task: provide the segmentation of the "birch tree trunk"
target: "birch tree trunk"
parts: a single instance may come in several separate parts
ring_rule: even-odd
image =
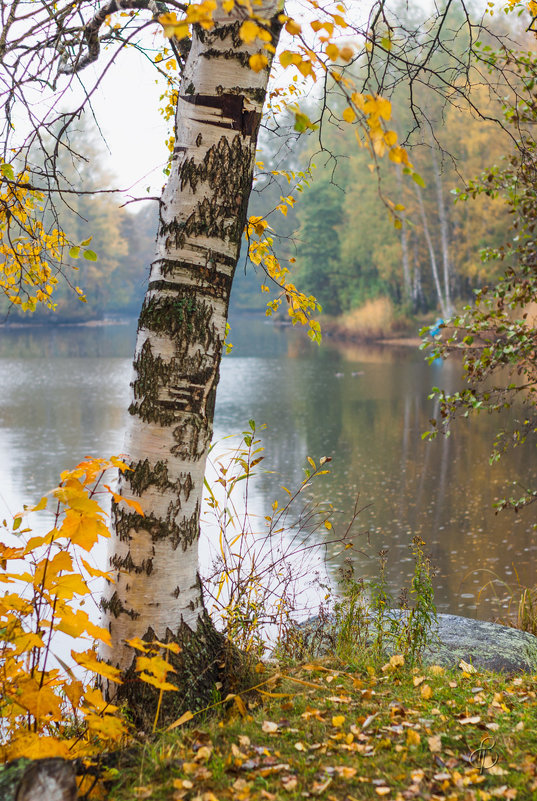
[[[102,656],[125,672],[131,670],[135,652],[124,644],[129,637],[184,641],[186,631],[193,632],[191,640],[217,636],[205,613],[198,572],[199,519],[206,459],[211,439],[215,401],[231,286],[240,248],[252,182],[257,138],[269,75],[269,66],[257,73],[249,69],[249,58],[260,46],[244,44],[239,37],[240,5],[234,20],[219,9],[215,14],[215,27],[207,32],[195,26],[191,48],[183,73],[176,112],[175,145],[169,180],[161,199],[156,258],[151,267],[149,283],[139,320],[125,450],[132,469],[120,477],[120,496],[140,502],[144,517],[122,502],[114,505],[115,528],[109,561],[115,577],[103,600],[105,623],[111,632],[112,646]],[[274,46],[278,40],[277,2],[267,2],[255,12],[270,19]]]
[[[451,297],[451,263],[449,253],[449,225],[447,209],[445,204],[443,186],[440,169],[436,155],[435,143],[431,132],[430,134],[432,163],[436,189],[438,213],[440,224],[441,245],[443,268],[444,290],[445,303],[447,315],[450,316],[453,312],[453,307]]]
[[[406,211],[403,209],[400,214],[401,218],[401,241],[402,257],[403,279],[403,295],[405,301],[413,300],[412,295],[412,290],[410,272],[408,246],[408,226],[406,216]],[[396,173],[399,192],[402,196],[402,173],[400,165],[396,165]]]
[[[425,237],[429,254],[433,278],[438,300],[441,309],[442,317],[447,318],[447,312],[445,300],[443,295],[438,272],[434,247],[429,229],[426,212],[421,190],[417,185],[415,189]]]

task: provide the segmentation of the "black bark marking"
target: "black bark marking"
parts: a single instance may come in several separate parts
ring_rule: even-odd
[[[261,119],[261,113],[253,110],[245,110],[244,105],[245,96],[241,94],[227,93],[220,93],[215,96],[198,94],[190,96],[184,96],[182,99],[186,102],[202,107],[219,109],[222,113],[223,117],[231,120],[230,128],[236,130],[245,136],[254,136],[257,132]],[[202,120],[202,124],[207,124],[208,120]]]
[[[183,552],[195,542],[199,534],[199,502],[197,502],[194,513],[188,518],[183,517],[177,522],[181,509],[181,502],[178,500],[169,504],[165,518],[157,518],[153,513],[143,517],[135,512],[123,510],[116,507],[115,524],[117,534],[121,541],[129,541],[129,534],[131,530],[138,532],[142,530],[147,532],[153,542],[169,540],[174,551],[181,545]]]
[[[122,477],[136,495],[140,496],[151,486],[156,487],[163,491],[176,489],[176,483],[169,480],[167,465],[164,461],[158,461],[152,466],[147,458],[145,460],[130,464],[131,470],[124,473]]]
[[[174,428],[173,433],[173,439],[177,444],[171,447],[171,453],[172,455],[185,461],[190,460],[196,461],[203,456],[212,436],[212,419],[209,426],[206,421],[200,421],[199,418],[192,417],[184,421]]]
[[[202,198],[185,221],[174,219],[168,222],[161,221],[159,239],[163,240],[165,249],[183,248],[187,237],[206,236],[213,239],[234,243],[236,250],[235,263],[238,252],[246,218],[247,202],[250,193],[253,164],[255,153],[250,138],[246,139],[239,133],[230,142],[223,135],[217,144],[209,149],[200,163],[192,157],[183,161],[179,168],[180,189],[190,188],[195,196],[200,183],[208,183],[211,187],[211,196]],[[256,123],[250,119],[248,125]]]
[[[199,265],[193,272],[196,281],[198,282],[197,293],[210,297],[219,298],[227,296],[231,289],[232,277],[226,274],[217,272],[215,267],[211,268]],[[158,279],[149,282],[148,289],[152,291],[168,291],[180,293],[184,293],[184,285],[175,282]]]
[[[125,607],[118,595],[117,591],[114,592],[110,599],[103,598],[101,601],[101,608],[115,617],[118,618],[121,614],[125,614],[133,620],[136,620],[140,615],[133,610]]]
[[[111,566],[118,570],[123,570],[130,573],[151,575],[153,571],[153,558],[144,559],[141,564],[137,564],[133,561],[131,552],[129,551],[126,556],[122,557],[117,554],[113,555],[110,561]],[[126,592],[128,589],[126,586]]]

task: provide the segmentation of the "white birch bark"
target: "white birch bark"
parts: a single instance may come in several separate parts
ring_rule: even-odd
[[[410,271],[408,245],[408,226],[405,208],[400,212],[401,222],[401,242],[402,258],[404,298],[408,301],[412,298],[412,292]],[[396,172],[399,192],[402,196],[402,177],[400,165],[396,165]]]
[[[444,198],[443,185],[433,137],[430,132],[431,148],[431,156],[436,190],[438,213],[440,224],[441,247],[443,268],[444,294],[446,311],[448,316],[452,315],[453,309],[451,298],[451,264],[449,252],[449,224],[447,211]]]
[[[416,185],[416,194],[422,222],[424,234],[426,241],[430,259],[432,273],[438,301],[441,309],[442,316],[447,318],[447,313],[446,306],[439,277],[434,248],[430,233],[424,204],[422,194],[420,188]]]
[[[161,200],[156,258],[151,267],[148,289],[140,317],[135,355],[130,420],[125,449],[132,470],[120,479],[120,495],[140,502],[144,518],[123,502],[115,506],[115,531],[111,545],[110,562],[115,577],[103,601],[105,623],[112,635],[112,649],[105,649],[102,656],[122,669],[129,668],[135,656],[124,640],[136,636],[164,640],[185,624],[195,630],[203,604],[198,575],[199,517],[207,452],[211,440],[214,405],[232,278],[237,261],[251,187],[258,130],[268,81],[268,67],[255,74],[248,66],[249,57],[260,45],[245,45],[238,36],[240,22],[219,9],[212,31],[195,30],[181,83],[176,116],[176,139],[170,175]],[[270,19],[277,11],[277,2],[267,2],[255,11]],[[278,28],[273,25],[273,41],[277,44]]]

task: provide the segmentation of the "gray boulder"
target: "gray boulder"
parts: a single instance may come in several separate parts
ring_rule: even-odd
[[[428,643],[421,656],[424,664],[437,664],[447,667],[458,667],[461,660],[473,665],[476,669],[481,669],[512,674],[524,672],[529,673],[537,673],[537,636],[510,627],[448,614],[438,614],[437,625],[433,627],[428,638]],[[316,655],[326,654],[333,650],[335,638],[331,619],[321,621],[317,618],[311,618],[300,625],[305,641],[305,646]],[[403,610],[394,610],[389,613],[390,617],[397,620],[405,617],[409,613]]]
[[[517,629],[490,622],[476,620],[448,614],[438,614],[438,626],[431,642],[424,652],[423,661],[428,664],[438,664],[448,667],[458,666],[461,659],[471,664],[476,668],[511,674],[523,672],[530,673],[537,673],[537,637]]]

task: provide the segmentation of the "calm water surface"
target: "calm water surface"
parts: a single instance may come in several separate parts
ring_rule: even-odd
[[[435,410],[427,395],[434,383],[449,389],[457,386],[459,367],[456,362],[429,367],[420,352],[408,347],[359,346],[341,349],[328,342],[318,349],[301,332],[273,328],[262,320],[241,318],[232,325],[233,354],[224,360],[217,399],[215,440],[244,430],[251,418],[267,426],[263,436],[266,447],[265,467],[273,472],[260,474],[250,495],[250,510],[262,517],[276,498],[282,499],[281,484],[293,488],[301,482],[306,457],[332,456],[331,471],[318,485],[316,499],[333,503],[341,526],[350,518],[358,493],[363,510],[356,529],[369,529],[371,544],[357,537],[357,547],[367,552],[353,556],[358,575],[374,576],[377,566],[375,555],[381,548],[389,548],[389,580],[395,597],[413,570],[408,547],[414,534],[423,536],[439,572],[434,583],[439,610],[487,618],[499,611],[490,594],[479,596],[479,590],[493,574],[511,584],[535,582],[537,543],[531,514],[494,513],[492,504],[512,489],[513,480],[530,487],[537,479],[537,469],[528,450],[520,449],[491,468],[487,460],[497,419],[488,416],[457,427],[452,437],[427,444],[420,438]],[[18,512],[24,503],[34,502],[57,483],[60,472],[89,454],[106,456],[122,452],[135,324],[94,327],[0,329],[0,519]],[[326,568],[335,582],[342,557],[337,557]]]

